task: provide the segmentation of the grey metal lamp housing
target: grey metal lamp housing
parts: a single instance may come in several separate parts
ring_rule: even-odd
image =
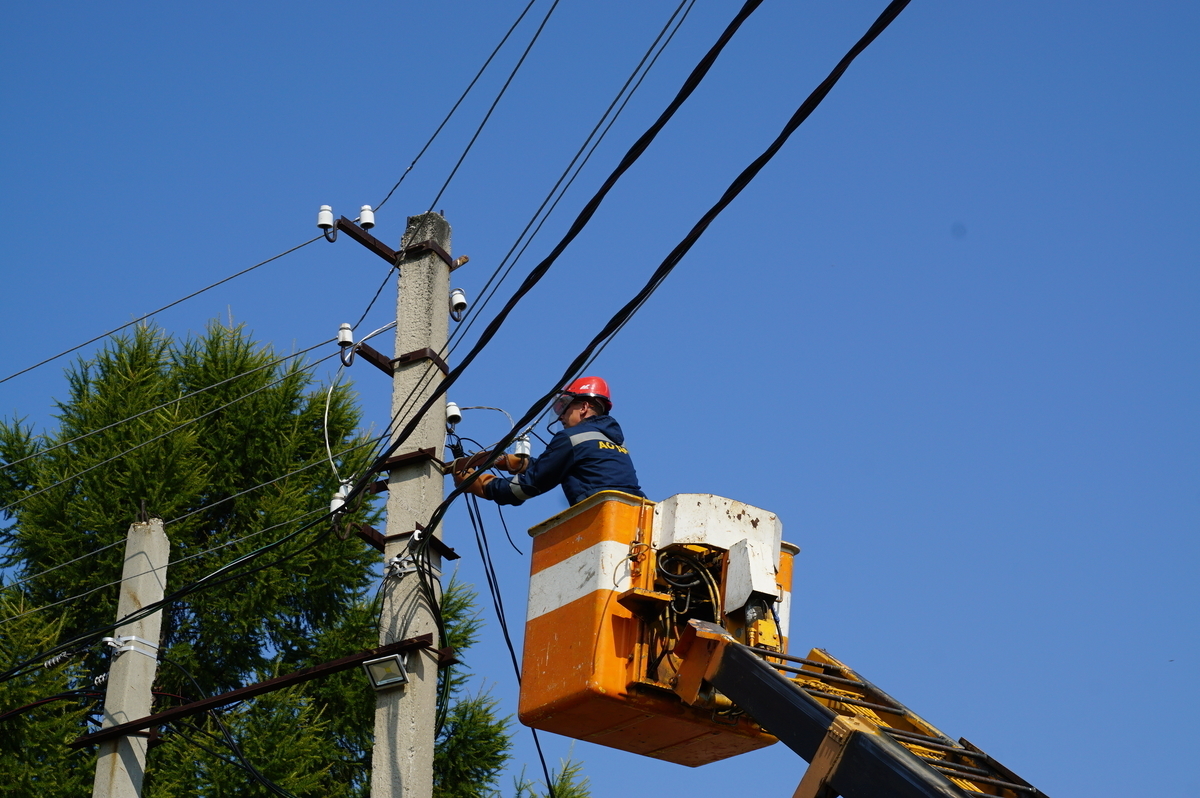
[[[402,655],[398,654],[388,656],[366,661],[362,663],[363,668],[374,689],[378,691],[402,686],[409,682]]]

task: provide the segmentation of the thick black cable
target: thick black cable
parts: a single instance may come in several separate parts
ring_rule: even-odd
[[[454,177],[490,118],[536,42],[557,6],[560,0],[554,0],[546,14],[514,67],[461,155],[430,205],[428,212],[436,206],[442,195]]]
[[[665,125],[700,84],[724,48],[747,18],[760,6],[763,0],[748,0],[714,44],[688,76],[675,97],[658,118],[629,149],[621,161],[577,216],[567,232],[547,257],[534,268],[511,298],[485,329],[461,363],[450,371],[388,447],[377,458],[373,472],[410,437],[424,416],[455,382],[493,338],[519,301],[535,287],[570,243],[574,240],[594,215],[605,198],[619,179],[642,155]],[[367,479],[360,479],[351,490],[350,498],[366,489]],[[461,488],[451,494],[451,500],[461,492]],[[550,393],[544,401],[549,401]]]
[[[40,362],[0,379],[1,384],[93,343],[116,333],[205,292],[309,245],[324,236],[320,235],[274,256],[207,286],[120,326],[52,356]]]
[[[181,727],[172,725],[171,730],[189,744],[222,761],[231,766],[241,769],[253,778],[254,774],[250,772],[245,763],[224,755],[197,740],[185,732]],[[187,723],[191,730],[198,733],[203,734],[227,746],[228,742],[206,731],[194,723]]]
[[[519,555],[523,556],[523,552],[516,545],[514,541],[513,541],[505,520],[501,505],[497,504],[496,506],[498,515],[505,533],[506,538],[512,547]]]
[[[74,699],[86,697],[103,698],[103,693],[87,688],[67,691],[47,697],[13,709],[0,714],[0,723],[43,705],[57,701]]]
[[[614,314],[602,329],[571,363],[552,389],[535,402],[509,433],[498,442],[489,461],[482,463],[475,473],[463,480],[433,514],[426,528],[431,531],[439,524],[450,504],[473,484],[495,459],[560,391],[560,386],[567,383],[589,359],[595,351],[624,326],[688,252],[715,218],[728,206],[775,155],[791,135],[822,101],[851,63],[896,17],[907,5],[910,0],[893,0],[867,31],[793,114],[774,141],[732,181],[720,198],[701,218],[663,261],[639,292]],[[440,394],[436,393],[405,430],[408,434]],[[451,374],[447,381],[452,381],[471,360],[466,359]],[[472,358],[481,347],[477,345],[467,357]],[[390,455],[396,445],[385,454]],[[400,440],[408,437],[402,433]]]
[[[471,317],[451,335],[449,354],[453,353],[477,320],[549,218],[595,152],[685,20],[695,4],[695,0],[682,0],[604,112],[538,208],[479,292],[483,299],[472,310]],[[655,49],[685,4],[687,8],[656,54]],[[626,95],[626,90],[636,77],[636,82]],[[526,239],[526,235],[536,222],[536,227]],[[603,126],[603,130],[597,138],[596,133]],[[519,245],[521,250],[513,257]],[[612,113],[619,101],[621,105]],[[649,64],[642,70],[649,57]],[[501,275],[493,287],[497,275]],[[549,203],[549,209],[542,213]],[[580,160],[586,149],[586,155]]]
[[[530,0],[516,20],[510,27],[504,36],[488,57],[475,76],[423,147],[385,197],[375,208],[377,212],[390,198],[449,121],[479,79],[484,73],[491,62],[523,19],[536,0]]]
[[[516,654],[509,630],[498,579],[486,537],[483,532],[483,526],[477,498],[471,495],[466,502],[468,514],[474,533],[490,594],[506,646],[519,684],[521,680],[519,659]]]
[[[488,544],[477,499],[472,494],[466,503],[469,518],[472,526],[488,586],[493,598],[493,603],[505,643],[510,655],[518,685],[521,685],[521,669],[509,631],[497,574]],[[536,729],[530,728],[550,798],[554,798],[555,794],[552,779],[539,740]]]
[[[215,710],[208,710],[207,713],[217,725],[221,731],[226,744],[239,759],[244,770],[253,778],[269,790],[282,798],[297,798],[277,785],[258,770],[247,758],[241,748],[234,739],[231,733]],[[179,663],[160,654],[159,660],[176,668],[191,682],[201,698],[209,698],[194,676]]]

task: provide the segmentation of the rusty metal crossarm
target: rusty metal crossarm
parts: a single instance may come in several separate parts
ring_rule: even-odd
[[[429,648],[432,644],[432,634],[426,634],[358,653],[250,685],[226,693],[179,706],[129,722],[105,728],[93,733],[81,736],[67,745],[73,748],[78,748],[135,732],[241,701],[279,689],[349,669],[359,665],[368,659],[419,649]]]

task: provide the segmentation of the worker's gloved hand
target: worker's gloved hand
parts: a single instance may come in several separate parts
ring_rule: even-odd
[[[487,451],[482,451],[467,457],[457,458],[453,464],[453,471],[456,480],[456,484],[476,469],[487,460],[491,453]]]
[[[485,494],[485,489],[488,483],[497,478],[493,474],[483,473],[473,482],[467,488],[467,492],[484,499],[488,498]]]
[[[521,474],[525,472],[529,466],[531,458],[525,455],[503,454],[495,461],[494,466],[498,469],[515,474]]]

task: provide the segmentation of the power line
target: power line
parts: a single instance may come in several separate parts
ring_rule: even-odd
[[[284,790],[269,779],[250,763],[241,748],[234,739],[231,733],[215,710],[209,710],[207,713],[220,729],[225,743],[238,758],[243,769],[255,780],[272,792],[284,798],[296,798],[292,794]],[[191,681],[194,687],[201,696],[207,698],[199,683],[191,673],[179,663],[160,655],[159,659],[163,662],[172,666],[183,673],[185,677]],[[208,751],[219,758],[226,759],[215,752]]]
[[[323,234],[311,239],[209,285],[109,331],[99,335],[23,369],[0,379],[1,384],[93,343],[116,333],[205,292],[298,250],[322,238]]]
[[[518,289],[485,329],[461,363],[450,371],[389,446],[377,457],[377,463],[394,453],[411,435],[424,415],[440,399],[495,335],[515,306],[544,276],[564,250],[578,235],[591,219],[615,184],[641,156],[666,124],[694,91],[707,74],[724,48],[747,18],[760,6],[763,0],[747,0],[714,44],[691,72],[674,98],[655,121],[629,149],[618,165],[580,212],[568,230],[551,252],[529,274]],[[351,491],[349,498],[356,496],[366,487],[366,480],[361,478]]]
[[[575,358],[552,389],[534,403],[513,429],[503,437],[493,450],[495,458],[559,391],[561,385],[565,384],[597,350],[621,329],[661,284],[712,222],[747,186],[826,96],[852,62],[899,14],[910,0],[893,0],[862,37],[847,53],[826,78],[803,102],[768,147],[732,181],[719,199],[700,219],[662,262],[639,292],[615,313],[604,327]],[[451,503],[468,488],[491,463],[485,462],[469,477],[456,487],[434,513],[426,526],[427,534],[432,535]],[[451,374],[451,378],[465,366],[469,359]],[[421,412],[426,412],[430,401]],[[755,1],[749,0],[747,8]]]
[[[377,455],[377,461],[381,461],[392,454],[407,438],[423,416],[457,379],[478,353],[490,342],[513,308],[540,280],[570,243],[590,220],[607,194],[624,173],[644,152],[660,131],[704,78],[718,56],[748,16],[761,4],[762,0],[749,0],[729,24],[715,43],[693,69],[671,102],[658,118],[629,149],[622,160],[580,213],[554,250],[527,275],[526,279],[498,314],[492,320],[460,364],[452,370],[392,443]],[[393,415],[385,432],[389,433],[400,421],[420,392],[415,388]],[[434,376],[434,368],[431,364],[427,369],[424,381],[418,384],[422,390]],[[357,495],[365,486],[365,480],[360,480],[351,491],[350,497]]]
[[[96,469],[113,462],[136,450],[162,439],[223,410],[230,406],[281,383],[315,367],[324,361],[333,357],[338,353],[333,353],[309,365],[285,375],[277,380],[205,413],[188,420],[162,433],[133,446],[119,453],[38,490],[23,496],[5,506],[0,508],[0,512],[6,513],[19,504],[62,485]]]
[[[429,210],[433,209],[450,183],[465,159],[519,70],[557,7],[559,0],[554,0],[539,26],[519,59],[461,155],[430,205]]]
[[[695,4],[695,0],[682,0],[638,63],[527,224],[480,291],[480,295],[486,294],[465,325],[460,326],[451,337],[451,354],[469,331],[543,226],[596,150],[643,81],[667,47]],[[654,51],[686,3],[687,8],[656,54]],[[492,289],[487,291],[507,262],[508,267]],[[526,241],[514,259],[508,261],[524,238]],[[525,237],[536,221],[537,226],[529,237]],[[643,67],[653,52],[653,57],[643,72]],[[626,91],[636,77],[637,81],[626,95]],[[597,138],[596,133],[603,125],[604,129]],[[620,106],[614,115],[613,109],[619,102]],[[554,199],[543,216],[542,211]],[[586,149],[587,155],[579,161]]]
[[[207,505],[192,510],[163,523],[173,524],[227,502],[276,483],[314,467],[325,463],[327,459],[323,456],[281,476],[280,476],[214,501]],[[369,445],[375,445],[376,439],[369,439],[337,452],[338,457]]]
[[[203,387],[148,409],[70,439],[39,450],[25,457],[6,463],[0,464],[0,469],[6,469],[85,439],[151,413],[168,407],[189,398],[197,396],[205,392],[265,369],[270,368],[305,354],[321,346],[334,342],[337,338],[330,338],[308,348],[245,371],[221,381]]]
[[[159,601],[144,606],[137,611],[115,621],[93,629],[13,666],[0,674],[0,682],[15,678],[39,666],[42,661],[61,652],[70,650],[106,632],[150,615],[193,593],[209,589],[281,564],[318,545],[332,531],[332,527],[327,527],[310,541],[299,548],[272,561],[257,565],[243,572],[221,576],[232,569],[255,560],[335,515],[334,511],[328,511],[280,539],[247,554],[203,577],[178,589]]]
[[[694,6],[696,0],[681,0],[632,72],[575,154],[517,238],[480,290],[483,300],[473,308],[466,323],[457,328],[441,351],[443,358],[453,353],[482,313],[509,274],[543,226],[617,120],[630,100],[674,37]],[[653,52],[669,28],[670,32],[657,53]],[[671,30],[671,26],[686,3],[687,8]],[[513,260],[509,260],[524,238],[525,242]],[[503,274],[489,293],[489,288],[502,270]],[[537,226],[526,240],[525,236],[536,221]],[[632,90],[625,92],[636,77]],[[596,132],[603,126],[604,130],[596,138]],[[619,101],[617,111],[608,118]],[[588,154],[579,160],[586,149]],[[541,214],[549,203],[549,210]]]
[[[318,509],[235,540],[230,541],[207,550],[176,559],[166,566],[150,569],[134,575],[129,578],[156,572],[189,560],[197,558],[236,544],[289,524],[298,522],[324,510]],[[125,580],[121,578],[52,603],[28,610],[18,615],[0,619],[0,626],[43,610],[50,609],[86,597],[106,588],[119,584]],[[109,548],[125,541],[121,540],[103,548]],[[49,571],[36,575],[40,576]]]
[[[476,497],[471,495],[466,503],[469,518],[472,525],[484,572],[503,637],[513,665],[517,684],[521,684],[520,666],[509,631],[498,578],[491,555]],[[536,729],[531,728],[536,750],[551,798],[555,798],[552,780],[541,748]]]
[[[435,139],[440,133],[479,79],[484,73],[491,62],[523,19],[536,0],[530,0],[494,49],[446,116],[407,168],[382,201],[375,208],[376,212],[387,202]]]
[[[98,554],[106,550],[125,542],[124,540],[117,540],[117,541],[58,565],[46,569],[34,575],[28,576],[5,585],[1,589],[7,589],[12,588],[29,581],[42,577],[49,573],[87,558]]]

